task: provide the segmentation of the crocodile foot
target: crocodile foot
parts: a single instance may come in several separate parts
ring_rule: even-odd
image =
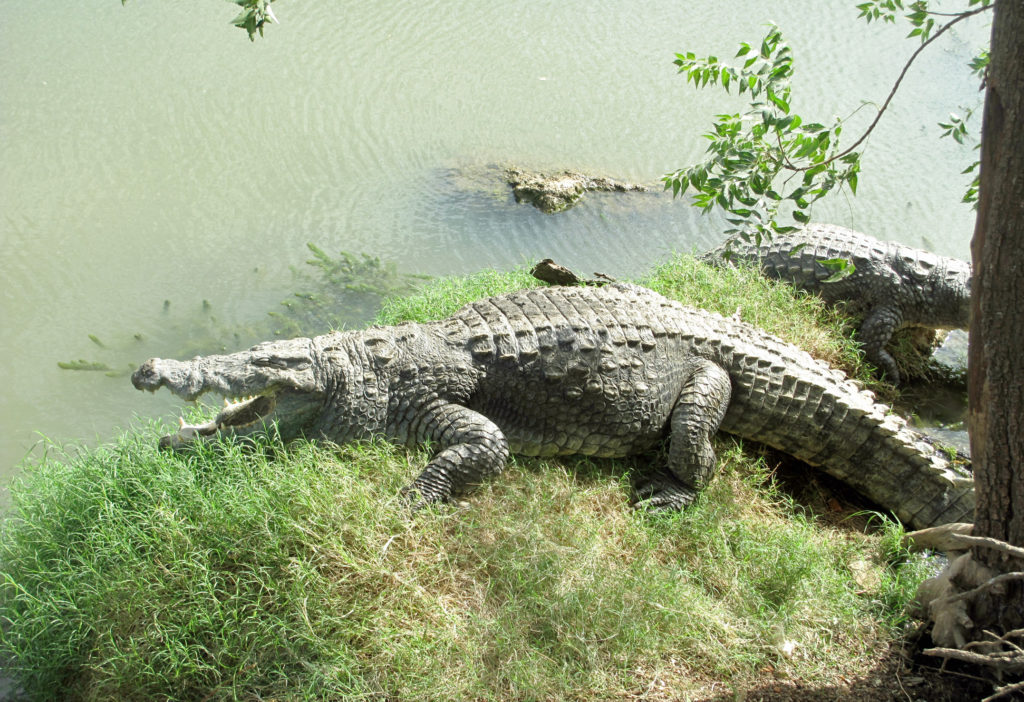
[[[275,396],[255,396],[233,402],[225,399],[223,409],[210,421],[198,425],[187,424],[183,419],[179,419],[179,428],[176,433],[160,437],[159,448],[164,450],[179,451],[202,439],[210,439],[218,435],[232,435],[244,436],[256,429],[265,429],[263,420],[274,412],[276,401]]]
[[[697,493],[685,485],[667,471],[659,471],[638,481],[634,488],[637,498],[633,506],[634,511],[663,512],[678,511],[690,505],[695,501]]]

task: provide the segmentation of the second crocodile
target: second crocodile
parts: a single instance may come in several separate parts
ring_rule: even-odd
[[[912,248],[895,242],[886,242],[840,226],[817,224],[758,243],[734,237],[703,255],[703,261],[718,265],[728,261],[756,264],[766,276],[790,282],[798,287],[819,293],[829,303],[844,301],[852,314],[864,317],[857,336],[868,360],[877,365],[894,384],[900,384],[900,375],[896,361],[885,348],[895,331],[908,326],[935,328],[966,328],[969,322],[971,265],[963,261]],[[829,263],[848,260],[854,264],[854,272],[844,277],[835,277],[836,270]]]

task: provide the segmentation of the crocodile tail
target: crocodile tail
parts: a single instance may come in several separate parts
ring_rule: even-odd
[[[969,465],[939,449],[926,437],[908,427],[904,419],[891,413],[890,407],[878,404],[857,421],[867,437],[859,446],[852,449],[837,464],[846,471],[849,483],[864,494],[890,509],[900,521],[916,529],[952,522],[973,522],[975,499],[973,479]]]
[[[973,481],[969,467],[955,461],[910,427],[886,405],[877,403],[874,395],[842,373],[803,351],[761,331],[726,320],[717,321],[718,328],[731,323],[730,341],[719,346],[716,359],[729,370],[733,383],[733,398],[721,430],[774,447],[826,472],[848,484],[916,529],[953,521],[970,521],[974,505]],[[727,338],[722,330],[714,335]]]

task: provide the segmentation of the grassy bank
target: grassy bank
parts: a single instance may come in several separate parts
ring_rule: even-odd
[[[156,451],[156,425],[140,428],[111,445],[66,456],[54,447],[12,486],[13,504],[0,537],[0,648],[29,694],[64,699],[566,699],[685,698],[689,692],[738,689],[769,671],[783,679],[829,684],[858,674],[897,630],[902,606],[922,573],[916,561],[890,567],[893,532],[870,535],[821,525],[775,487],[770,464],[726,437],[718,441],[720,474],[694,507],[679,515],[648,517],[629,510],[629,473],[643,462],[519,460],[457,507],[407,514],[396,497],[427,457],[380,443],[335,447],[267,440],[254,448],[222,443],[177,456]],[[684,257],[667,264],[643,282],[685,301],[740,315],[860,373],[840,323],[815,300],[741,271],[711,271]],[[524,274],[487,274],[433,283],[417,296],[386,303],[380,322],[441,317],[472,298],[533,284]]]

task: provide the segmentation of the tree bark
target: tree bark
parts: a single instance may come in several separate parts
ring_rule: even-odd
[[[1024,0],[996,0],[992,25],[992,36],[983,121],[978,215],[972,245],[973,269],[969,362],[969,429],[977,497],[974,535],[991,537],[1024,547]],[[993,601],[971,615],[980,626],[995,622],[1016,627],[1024,620],[1024,600],[1019,583],[1002,596],[1001,605]],[[975,547],[974,559],[1002,571],[1024,569],[1024,562],[982,547]]]

